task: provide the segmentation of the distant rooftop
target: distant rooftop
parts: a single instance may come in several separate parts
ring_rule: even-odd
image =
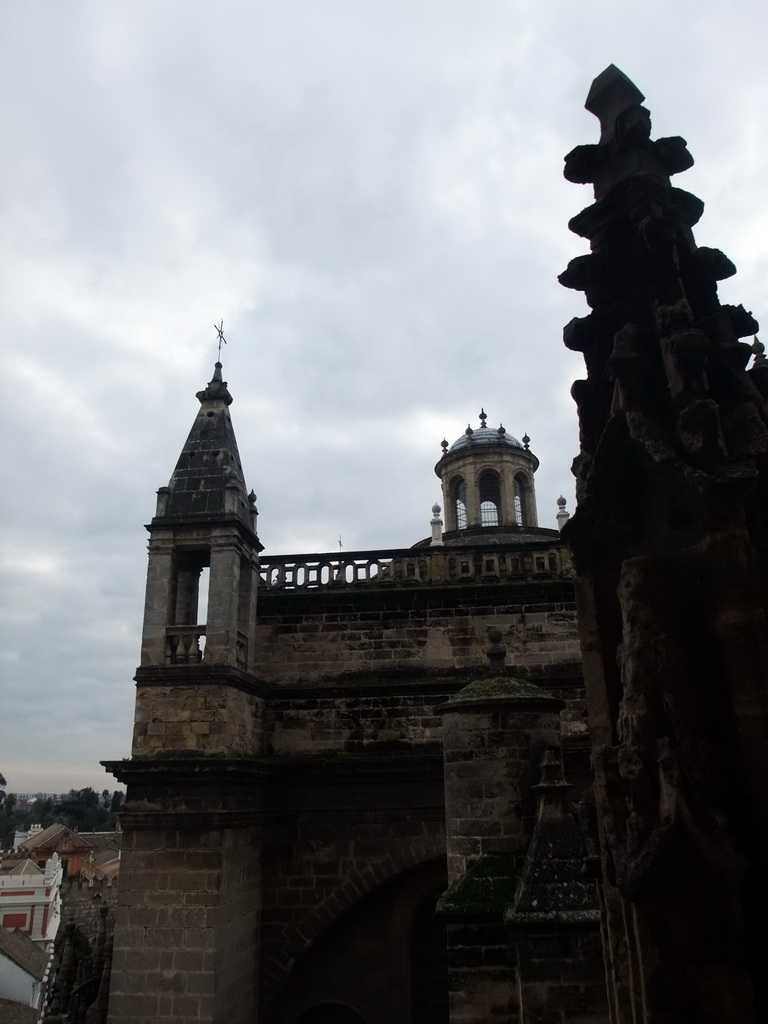
[[[0,927],[0,953],[15,963],[31,976],[40,982],[43,978],[48,962],[48,954],[25,934],[17,929],[9,929]]]

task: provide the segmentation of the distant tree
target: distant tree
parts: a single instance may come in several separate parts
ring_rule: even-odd
[[[44,829],[55,822],[54,809],[54,800],[50,797],[37,797],[32,803],[27,813],[28,820],[27,824],[40,824]]]
[[[44,829],[55,822],[80,831],[110,831],[115,828],[117,816],[122,807],[124,793],[117,791],[111,794],[106,789],[100,793],[89,787],[77,790],[73,789],[60,797],[38,796],[31,804],[21,808],[15,795],[0,789],[3,798],[0,804],[0,850],[12,847],[15,832],[26,830],[33,824],[40,824]]]
[[[53,810],[55,820],[80,831],[108,831],[115,827],[115,814],[112,810],[113,797],[106,791],[100,794],[90,787],[78,790],[71,790],[56,803]]]
[[[15,794],[10,793],[4,795],[4,799],[2,807],[0,810],[0,849],[10,849],[13,845],[15,832],[18,826],[17,817],[14,813],[16,802],[16,798]]]

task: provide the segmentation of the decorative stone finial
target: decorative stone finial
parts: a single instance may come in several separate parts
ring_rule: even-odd
[[[553,792],[572,789],[571,784],[565,781],[561,753],[557,748],[549,747],[545,752],[540,765],[541,774],[539,783],[532,787],[542,792],[546,791]]]
[[[225,402],[226,405],[230,405],[233,400],[227,388],[227,383],[222,380],[222,362],[216,361],[213,377],[204,390],[196,393],[196,396],[201,403],[212,400],[219,400]]]
[[[500,424],[500,425],[498,429],[498,433],[502,439],[506,435],[506,430],[504,426]]]
[[[474,432],[469,423],[465,431],[465,435],[471,440]]]
[[[258,510],[256,504],[257,496],[252,489],[248,495],[250,519],[251,517],[251,524],[253,532],[258,536]]]
[[[448,451],[449,444],[445,438],[441,441],[441,443],[442,453],[444,457],[447,453],[447,449]]]
[[[765,355],[765,346],[755,334],[751,348],[754,354],[754,360],[753,367],[768,364],[768,359]]]
[[[479,416],[480,421],[481,425],[481,428],[485,428],[486,424],[487,416],[484,411],[482,407]]]
[[[507,650],[505,645],[502,642],[502,634],[500,630],[492,627],[488,632],[489,645],[486,650],[489,666],[493,669],[500,672],[504,670]]]
[[[601,142],[613,136],[617,118],[626,111],[641,104],[645,97],[629,78],[612,63],[593,81],[584,107],[599,119],[601,126]]]
[[[556,517],[557,526],[558,530],[562,530],[564,525],[569,520],[570,516],[566,509],[566,499],[561,495],[557,500],[558,511]]]
[[[432,507],[432,517],[430,521],[431,531],[431,545],[443,545],[442,531],[443,523],[440,516],[441,508],[439,504],[435,503]]]
[[[525,450],[528,450],[531,438],[527,434],[524,434],[522,439]]]

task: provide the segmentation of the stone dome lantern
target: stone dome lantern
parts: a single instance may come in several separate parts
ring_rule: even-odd
[[[538,526],[534,484],[534,474],[540,462],[529,449],[530,438],[525,434],[520,442],[501,425],[497,428],[487,427],[485,411],[480,410],[480,427],[473,429],[469,424],[465,432],[450,446],[446,440],[442,441],[443,455],[434,470],[441,480],[446,533],[477,528],[534,528]]]

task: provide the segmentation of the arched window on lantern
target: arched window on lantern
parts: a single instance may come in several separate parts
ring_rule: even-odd
[[[515,521],[517,525],[522,526],[527,525],[525,494],[526,485],[524,478],[518,475],[514,480],[514,509]]]
[[[479,478],[479,490],[481,526],[486,527],[494,527],[500,525],[500,513],[501,501],[499,477],[493,471],[484,471]]]
[[[466,482],[461,478],[455,482],[453,489],[454,505],[457,530],[466,529],[468,524],[467,514],[466,493]]]

